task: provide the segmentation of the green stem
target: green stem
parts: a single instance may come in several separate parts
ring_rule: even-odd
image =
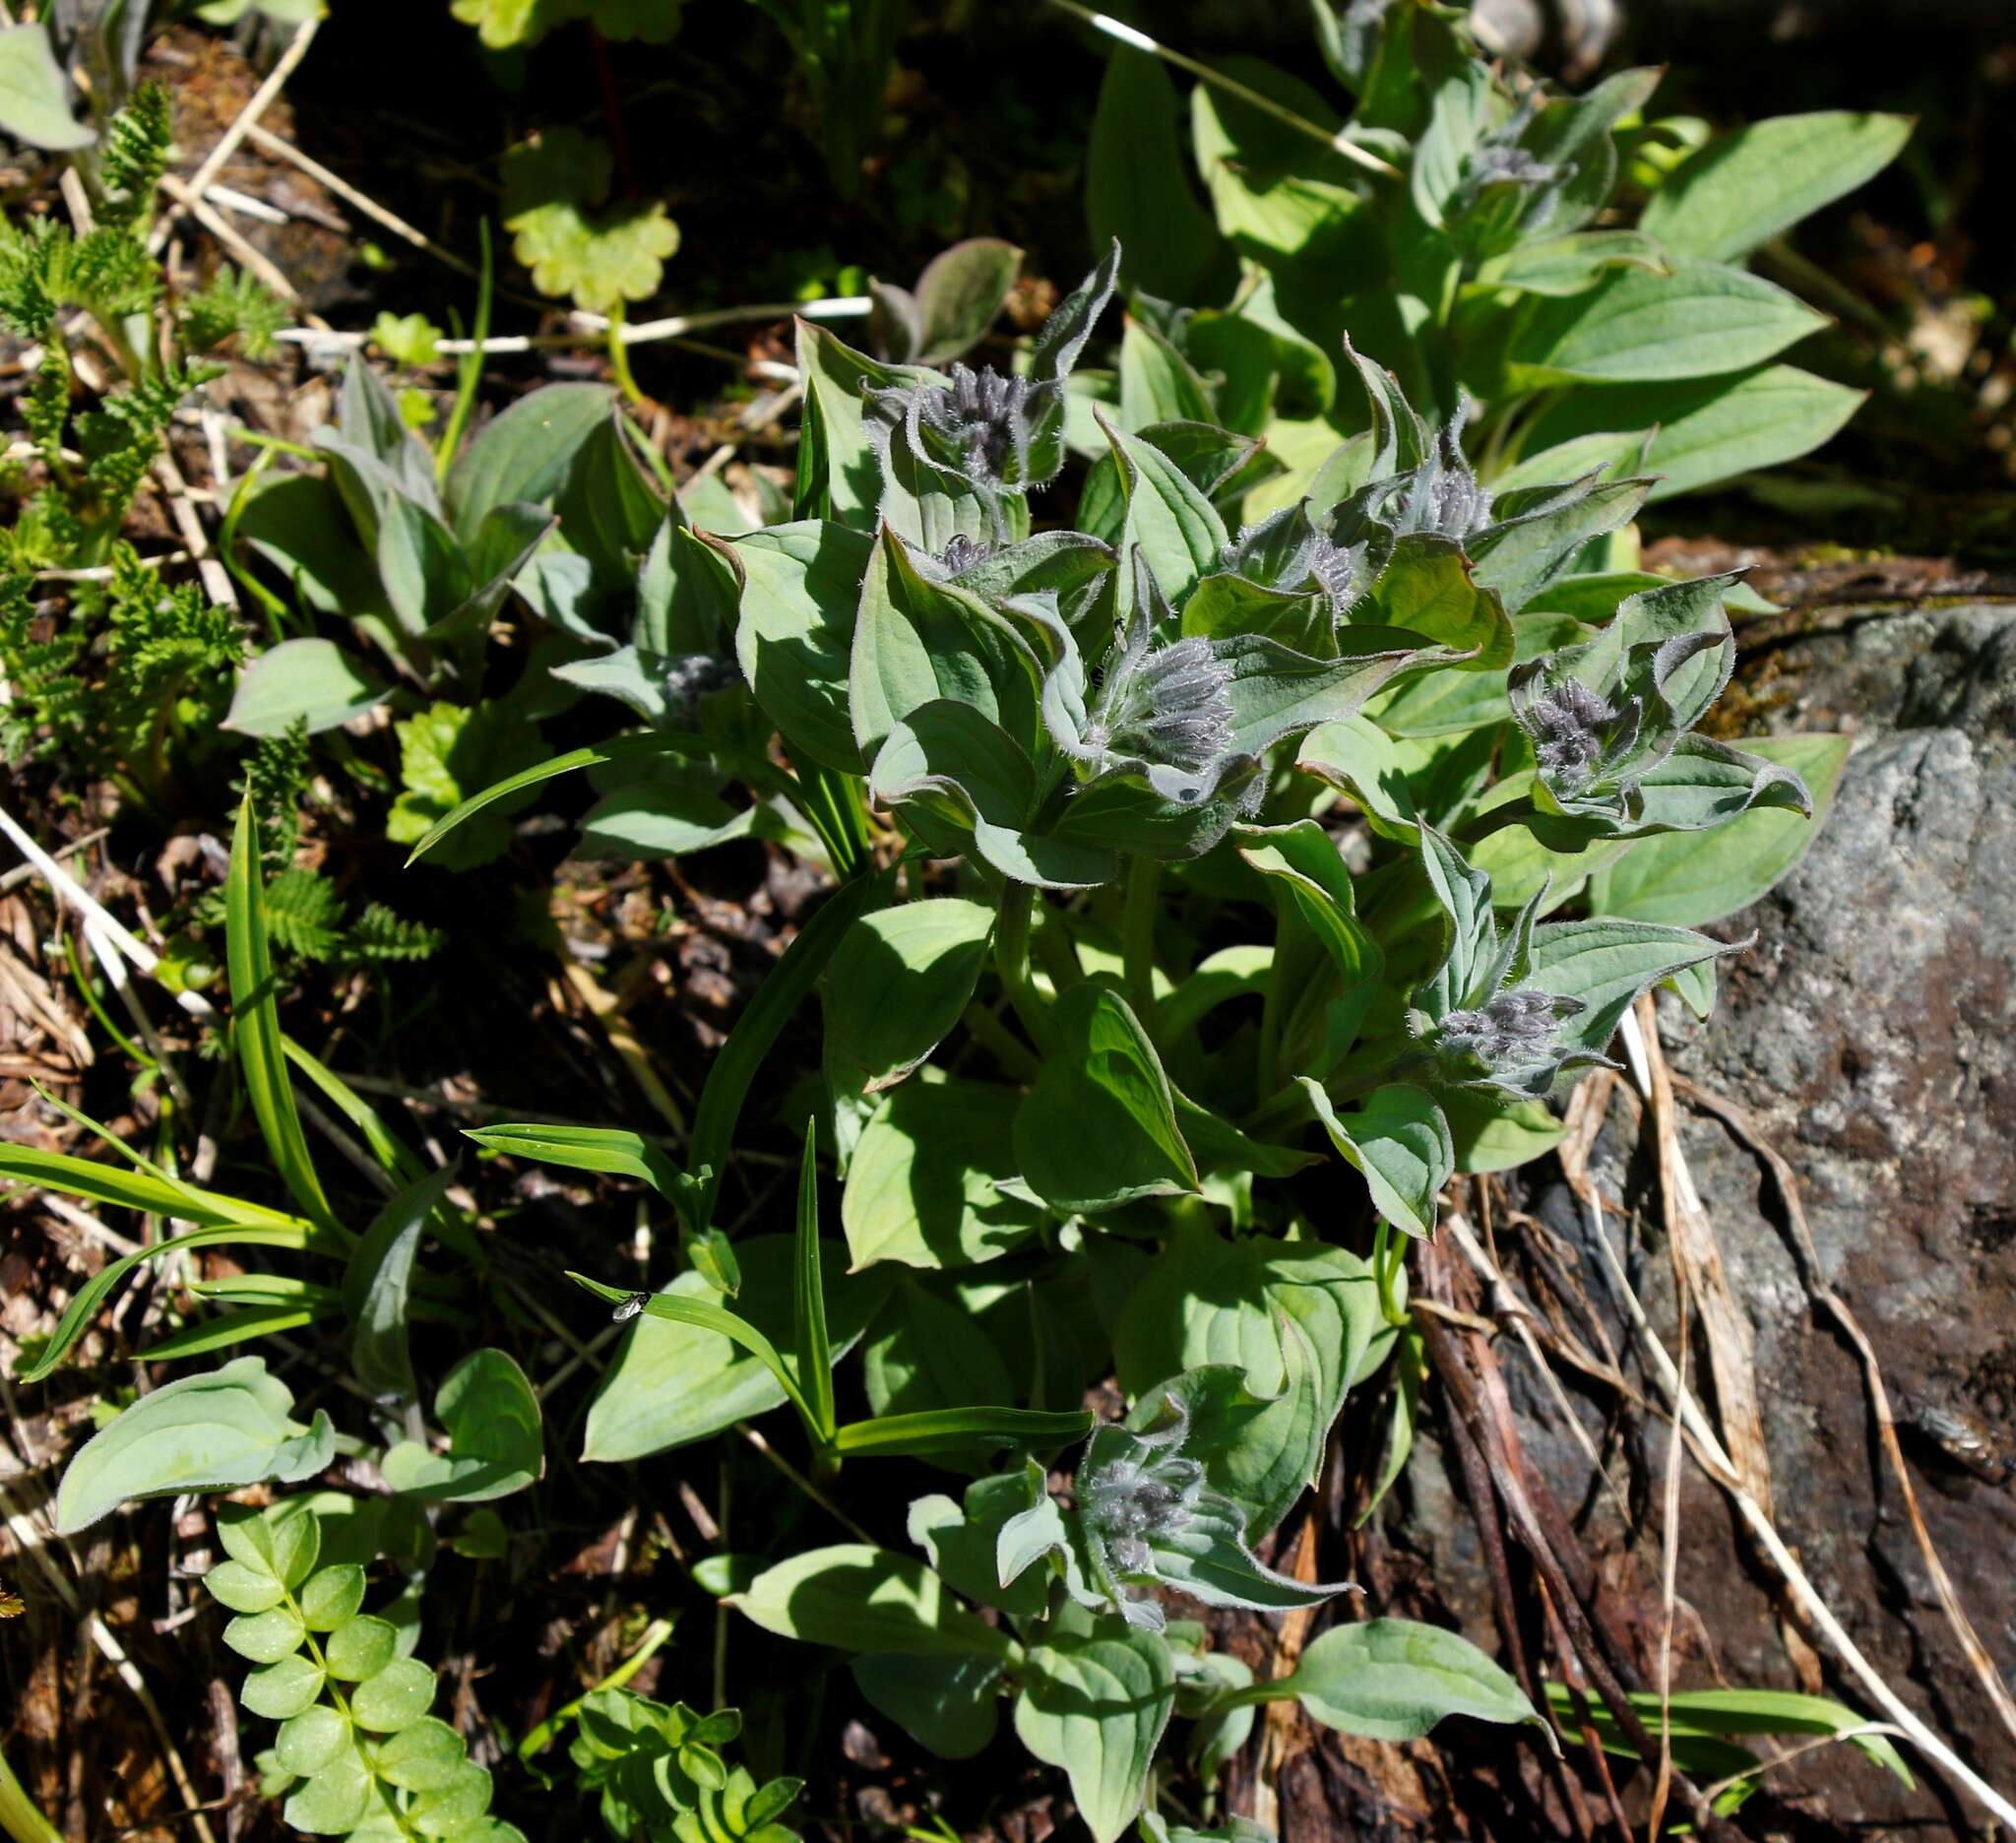
[[[32,1802],[15,1777],[4,1755],[0,1753],[0,1826],[15,1843],[63,1843],[63,1838]]]
[[[1401,1238],[1396,1245],[1391,1227],[1383,1217],[1377,1223],[1372,1258],[1372,1265],[1378,1302],[1387,1324],[1397,1329],[1407,1329],[1413,1324],[1412,1315],[1403,1304],[1396,1305],[1393,1280],[1404,1271],[1407,1255],[1406,1238]]]
[[[528,1763],[550,1745],[565,1725],[579,1714],[589,1696],[605,1690],[623,1687],[667,1639],[673,1628],[673,1621],[662,1618],[651,1621],[636,1650],[613,1671],[529,1732],[519,1746],[516,1753],[521,1762]]]
[[[1474,844],[1497,832],[1523,823],[1535,814],[1537,809],[1530,800],[1513,799],[1466,821],[1454,829],[1453,838],[1462,844]]]
[[[623,335],[626,318],[626,304],[619,298],[608,315],[607,348],[612,374],[623,396],[628,402],[642,406],[646,401],[633,376],[627,354],[627,347]]]
[[[987,1005],[976,1002],[967,1007],[963,1017],[967,1027],[976,1042],[989,1051],[1011,1079],[1025,1083],[1034,1080],[1041,1063]]]
[[[1034,984],[1031,971],[1030,950],[1036,890],[1033,885],[1011,880],[1005,885],[995,936],[994,957],[1002,986],[1024,1027],[1040,1051],[1048,1052],[1057,1046],[1056,1030]]]
[[[238,424],[228,425],[225,432],[228,438],[242,444],[318,463],[324,458],[322,451]]]
[[[471,417],[479,384],[491,314],[494,267],[488,220],[478,220],[481,258],[472,331],[473,350],[459,357],[457,394],[435,457],[436,482],[445,483]],[[451,322],[457,320],[451,309]]]
[[[1151,1039],[1156,1039],[1155,937],[1162,868],[1160,859],[1138,854],[1130,859],[1124,901],[1122,928],[1123,963],[1126,990],[1139,1020]]]

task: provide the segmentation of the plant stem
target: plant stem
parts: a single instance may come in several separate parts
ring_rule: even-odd
[[[1011,880],[1005,885],[996,931],[994,953],[1001,985],[1024,1027],[1041,1052],[1056,1048],[1056,1030],[1033,982],[1030,963],[1030,945],[1036,890],[1033,885]]]
[[[978,1044],[991,1052],[1006,1074],[1013,1080],[1024,1082],[1033,1081],[1040,1066],[1040,1061],[1029,1049],[1001,1021],[990,1007],[977,1001],[968,1006],[963,1016],[969,1032]]]
[[[563,1727],[579,1713],[589,1695],[625,1685],[667,1639],[673,1628],[672,1620],[660,1618],[649,1624],[637,1648],[612,1672],[530,1731],[518,1747],[517,1755],[521,1762],[529,1762],[552,1743]]]
[[[612,373],[624,399],[633,404],[642,405],[646,401],[634,378],[627,355],[626,344],[623,335],[626,317],[626,305],[620,298],[609,312],[606,345]]]
[[[1124,901],[1122,932],[1124,976],[1127,994],[1141,1024],[1152,1040],[1156,1039],[1155,935],[1162,869],[1160,859],[1138,854],[1130,859]]]
[[[1393,1281],[1405,1268],[1407,1249],[1404,1238],[1395,1248],[1392,1228],[1382,1216],[1377,1223],[1371,1263],[1379,1304],[1387,1324],[1397,1329],[1408,1329],[1413,1322],[1412,1315],[1405,1305],[1395,1303]]]

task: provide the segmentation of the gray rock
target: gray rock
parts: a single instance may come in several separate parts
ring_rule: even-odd
[[[1705,1026],[1664,1001],[1661,1031],[1675,1070],[1742,1107],[1796,1170],[1822,1272],[1847,1301],[1878,1352],[1933,1536],[1964,1603],[2006,1678],[2016,1678],[2016,1615],[2008,1588],[2016,1552],[2016,608],[1975,605],[1934,611],[1841,609],[1796,624],[1745,663],[1745,681],[1775,730],[1848,729],[1858,736],[1828,822],[1803,862],[1767,898],[1715,931],[1758,939],[1727,972],[1720,1009]],[[1753,1150],[1716,1118],[1686,1111],[1682,1140],[1736,1296],[1750,1317],[1779,1524],[1859,1647],[1994,1784],[2016,1789],[2016,1742],[1996,1719],[1940,1613],[1894,1483],[1884,1476],[1857,1357],[1808,1299],[1772,1179]],[[1720,1493],[1691,1470],[1681,1508],[1682,1682],[1799,1686],[1768,1581]],[[1593,1489],[1589,1464],[1526,1364],[1503,1357],[1530,1448],[1564,1504],[1587,1506],[1586,1536],[1606,1579],[1656,1610],[1664,1433],[1642,1428],[1627,1449],[1634,1501],[1627,1516]],[[1823,1834],[1940,1834],[1981,1816],[1928,1781],[1915,1795],[1846,1751],[1816,1755],[1772,1780]],[[1641,1205],[1632,1259],[1646,1303],[1672,1338],[1673,1294],[1657,1200],[1619,1108],[1606,1134],[1606,1188]],[[1581,1252],[1590,1295],[1607,1307],[1588,1231],[1548,1163],[1521,1175],[1524,1205]],[[1829,1663],[1828,1692],[1866,1709],[1866,1697]],[[1584,1395],[1586,1425],[1600,1439],[1608,1401]],[[1441,1561],[1426,1516],[1413,1515],[1407,1532]],[[1474,1583],[1475,1567],[1451,1549],[1452,1579]]]

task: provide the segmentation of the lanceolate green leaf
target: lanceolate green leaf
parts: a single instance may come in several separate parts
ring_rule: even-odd
[[[1235,1701],[1254,1702],[1294,1695],[1315,1720],[1349,1734],[1386,1741],[1417,1740],[1452,1713],[1499,1723],[1527,1723],[1551,1733],[1509,1675],[1460,1634],[1406,1621],[1383,1619],[1335,1626],[1308,1646],[1293,1673],[1234,1693]]]
[[[316,1171],[295,1105],[278,1019],[278,993],[264,911],[264,893],[256,825],[249,797],[239,811],[226,885],[226,955],[234,1013],[234,1035],[247,1093],[279,1175],[312,1220],[325,1228],[337,1226]]]
[[[1911,117],[1848,111],[1826,111],[1774,117],[1708,141],[1665,176],[1641,217],[1642,230],[1675,253],[1726,262],[1738,260],[1822,207],[1861,186],[1899,155],[1916,124]]]
[[[466,1131],[465,1135],[485,1148],[507,1156],[533,1160],[562,1168],[622,1175],[645,1181],[667,1200],[677,1200],[687,1187],[687,1179],[668,1155],[652,1141],[629,1129],[532,1123],[504,1123]]]
[[[1591,292],[1566,299],[1541,301],[1510,350],[1514,380],[1527,388],[1571,381],[1652,382],[1722,374],[1763,362],[1826,324],[1826,320],[1781,288],[1741,270],[1689,260],[1678,264],[1670,277],[1636,269],[1619,270]]]
[[[142,1397],[85,1445],[70,1462],[56,1495],[56,1527],[61,1534],[76,1533],[130,1499],[197,1491],[228,1490],[270,1479],[292,1483],[322,1470],[334,1457],[334,1430],[326,1411],[318,1411],[311,1429],[292,1423],[293,1394],[280,1380],[267,1374],[263,1358],[248,1355],[211,1372],[182,1378]]]
[[[1767,892],[1798,862],[1826,818],[1849,752],[1850,737],[1830,735],[1797,735],[1748,741],[1745,750],[1799,773],[1813,798],[1812,817],[1783,808],[1757,808],[1711,830],[1655,837],[1632,844],[1620,859],[1596,873],[1591,882],[1591,903],[1599,914],[1684,926],[1701,927],[1734,913]]]

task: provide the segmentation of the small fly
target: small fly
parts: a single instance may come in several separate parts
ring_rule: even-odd
[[[625,1322],[637,1316],[649,1302],[651,1295],[640,1292],[630,1296],[618,1303],[613,1310],[612,1317],[615,1322]]]

